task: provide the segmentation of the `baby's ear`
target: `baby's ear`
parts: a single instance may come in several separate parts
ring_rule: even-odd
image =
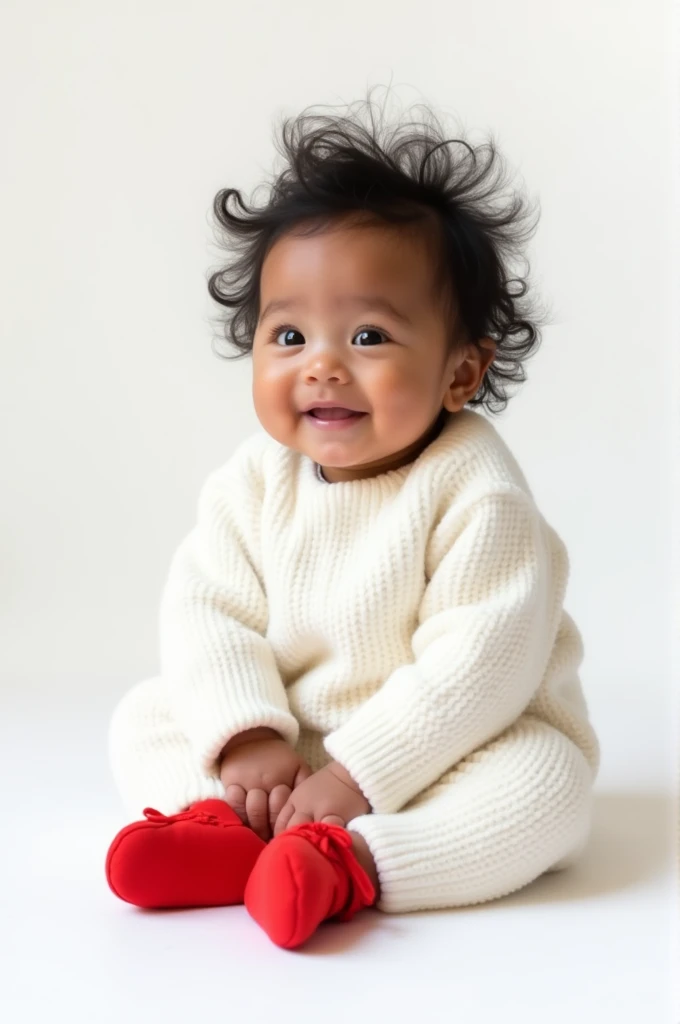
[[[454,378],[444,398],[444,406],[453,413],[459,411],[477,394],[485,375],[495,356],[497,347],[496,342],[490,338],[483,338],[474,343],[469,343],[459,350],[454,361],[455,373]]]
[[[487,360],[485,354],[486,368],[488,367],[495,357],[497,350],[497,342],[493,339],[489,337],[486,337],[479,340],[477,344],[486,350],[490,357]]]

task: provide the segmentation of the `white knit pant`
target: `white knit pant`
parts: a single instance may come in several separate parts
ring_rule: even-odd
[[[591,816],[593,773],[580,749],[556,729],[533,716],[523,716],[504,733],[457,764],[396,814],[369,814],[355,819],[347,826],[364,837],[376,862],[381,890],[379,909],[392,913],[475,904],[501,897],[522,887],[546,871],[563,869],[574,861],[587,843]],[[118,704],[110,728],[110,751],[114,776],[128,811],[137,819],[146,805],[170,815],[201,799],[225,796],[220,781],[200,772],[188,741],[167,708],[162,678],[154,677],[136,685]],[[297,747],[315,771],[328,761],[319,736],[302,735]]]

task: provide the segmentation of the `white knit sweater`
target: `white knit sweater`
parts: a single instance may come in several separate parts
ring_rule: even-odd
[[[317,740],[327,758],[344,764],[377,813],[394,813],[464,757],[499,734],[524,713],[531,713],[557,728],[581,748],[595,774],[599,753],[577,675],[583,652],[580,635],[563,605],[569,566],[564,544],[538,511],[521,469],[491,422],[471,409],[449,416],[441,432],[412,463],[368,479],[329,483],[318,476],[316,463],[261,432],[252,435],[206,480],[198,500],[197,522],[173,557],[159,612],[161,669],[173,708],[205,773],[216,776],[218,755],[230,737],[248,728],[267,725],[301,748]]]

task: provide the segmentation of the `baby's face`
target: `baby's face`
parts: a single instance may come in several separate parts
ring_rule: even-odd
[[[433,284],[433,259],[425,239],[417,232],[386,226],[357,226],[346,220],[323,232],[306,237],[290,233],[277,240],[265,259],[260,280],[260,316],[253,342],[253,396],[256,413],[264,429],[283,445],[303,453],[321,465],[327,480],[334,482],[369,477],[412,461],[429,440],[430,431],[443,406],[455,412],[469,399],[451,386],[465,351],[449,351],[450,321]],[[325,424],[304,411],[308,404],[326,400],[364,414],[338,426]]]

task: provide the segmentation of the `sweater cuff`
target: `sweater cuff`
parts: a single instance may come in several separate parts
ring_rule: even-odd
[[[324,744],[327,753],[345,768],[362,791],[375,813],[394,813],[430,784],[433,776],[432,765],[422,754],[410,749],[408,744],[409,722],[376,717],[374,710],[365,715],[362,707],[345,724],[326,737]]]
[[[210,726],[193,735],[193,745],[202,769],[206,775],[219,778],[220,770],[219,758],[223,749],[232,738],[244,731],[259,727],[268,727],[279,733],[281,737],[292,746],[296,745],[299,734],[299,724],[293,715],[272,705],[263,704],[242,709],[241,713],[230,715],[228,720],[218,721],[214,719],[210,722]]]

